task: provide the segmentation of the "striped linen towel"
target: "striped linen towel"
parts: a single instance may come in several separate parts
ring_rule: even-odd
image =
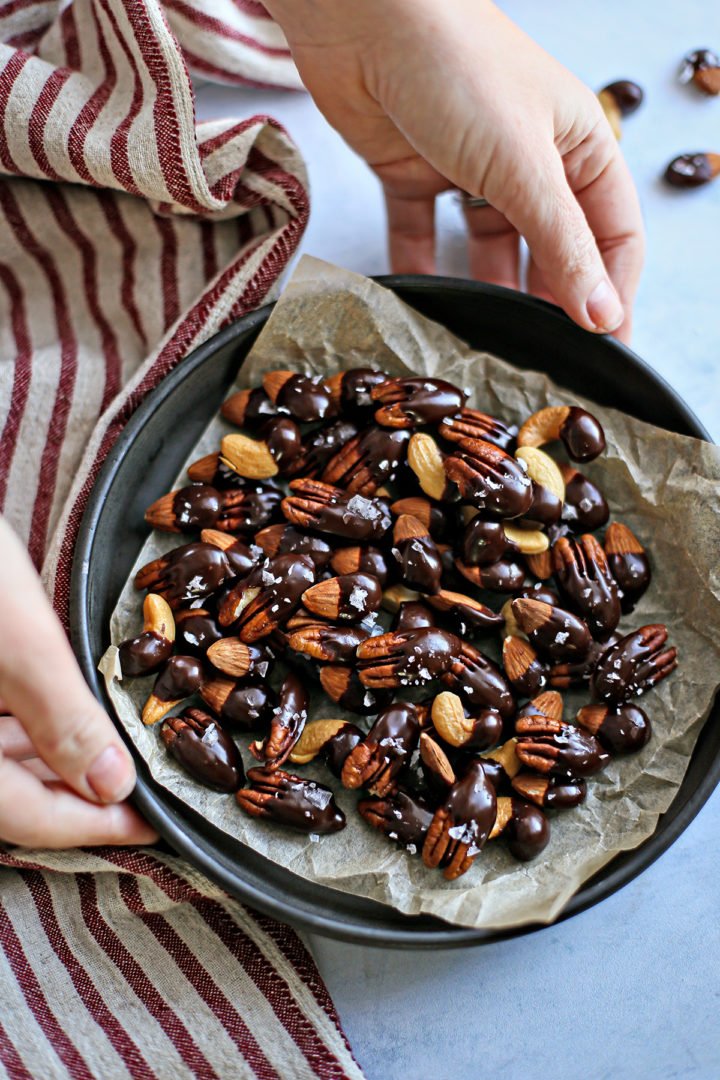
[[[142,399],[186,354],[228,322],[267,300],[302,234],[309,210],[306,171],[296,148],[281,126],[266,115],[196,124],[189,68],[227,82],[300,86],[281,32],[252,0],[7,0],[0,2],[0,275],[0,508],[25,541],[66,626],[72,549],[88,494],[112,443]],[[160,847],[141,851],[113,848],[59,852],[0,850],[0,956],[4,1000],[0,1012],[0,1075],[15,1078],[264,1078],[361,1077],[314,964],[293,931],[246,909]]]

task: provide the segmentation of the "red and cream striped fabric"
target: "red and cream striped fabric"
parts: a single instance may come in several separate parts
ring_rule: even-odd
[[[0,508],[25,541],[66,624],[70,567],[75,539],[89,490],[113,441],[141,400],[188,352],[228,322],[267,299],[302,235],[309,209],[305,168],[292,140],[272,118],[254,115],[195,125],[193,92],[187,67],[230,82],[300,85],[280,31],[253,0],[62,0],[7,0],[0,4],[0,231]],[[360,1077],[315,966],[292,930],[247,911],[186,865],[159,850],[102,849],[59,853],[0,851],[0,959],[5,1004],[0,1009],[0,1075],[15,1078],[265,1078]]]

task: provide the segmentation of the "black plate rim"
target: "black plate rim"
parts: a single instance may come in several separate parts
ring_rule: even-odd
[[[244,903],[304,931],[365,945],[428,949],[488,944],[548,928],[546,924],[534,923],[495,932],[446,924],[437,918],[438,930],[412,928],[413,916],[396,928],[353,927],[341,919],[323,914],[312,914],[268,897],[250,883],[229,875],[212,857],[163,815],[159,803],[163,789],[139,773],[132,801],[166,841],[210,878]],[[83,673],[96,697],[106,706],[108,699],[90,650],[86,624],[88,605],[88,579],[86,570],[92,551],[94,534],[106,495],[129,446],[149,415],[207,358],[237,337],[263,325],[275,305],[271,303],[252,311],[218,332],[182,360],[140,404],[112,446],[94,484],[80,525],[72,566],[70,597],[71,641]],[[625,862],[599,880],[586,882],[549,926],[557,924],[599,903],[635,878],[666,851],[694,819],[720,780],[720,759],[718,755],[684,804],[658,835],[658,825],[652,835],[632,851],[632,862]],[[569,318],[553,304],[503,287],[439,276],[385,275],[373,279],[387,288],[428,292],[445,291],[510,300],[566,322]],[[662,376],[624,344],[608,338],[608,343],[660,388],[673,402],[696,437],[712,443],[710,435],[683,399]],[[114,720],[137,760],[139,756],[123,727]]]

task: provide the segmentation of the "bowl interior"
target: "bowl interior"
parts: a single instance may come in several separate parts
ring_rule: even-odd
[[[160,493],[169,490],[178,469],[218,407],[271,310],[271,304],[234,323],[189,355],[139,407],[112,448],[90,496],[75,551],[71,589],[72,644],[90,687],[113,713],[95,664],[108,646],[110,615],[147,533],[143,511]],[[473,347],[489,351],[522,368],[540,369],[568,389],[678,433],[709,439],[701,425],[673,389],[628,349],[611,340],[584,332],[553,306],[502,288],[451,279],[398,276],[377,279],[414,308],[443,324]],[[454,927],[432,917],[406,917],[390,907],[310,883],[218,831],[154,781],[137,752],[138,782],[134,798],[139,808],[171,846],[232,894],[268,914],[304,929],[351,941],[409,947],[448,947],[492,941],[540,928],[532,925],[501,933]],[[696,814],[720,777],[720,707],[717,700],[699,739],[680,790],[651,837],[636,849],[620,854],[577,892],[560,917],[566,918],[595,903],[628,882],[667,848]]]

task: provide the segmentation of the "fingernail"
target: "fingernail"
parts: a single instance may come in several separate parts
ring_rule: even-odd
[[[135,782],[135,773],[132,763],[126,754],[115,746],[108,746],[95,760],[86,773],[86,780],[95,793],[103,802],[119,802],[126,798],[134,788]]]
[[[624,311],[618,295],[608,279],[602,279],[591,293],[586,304],[587,314],[596,329],[607,332],[611,332],[617,329],[622,323],[624,319]]]

